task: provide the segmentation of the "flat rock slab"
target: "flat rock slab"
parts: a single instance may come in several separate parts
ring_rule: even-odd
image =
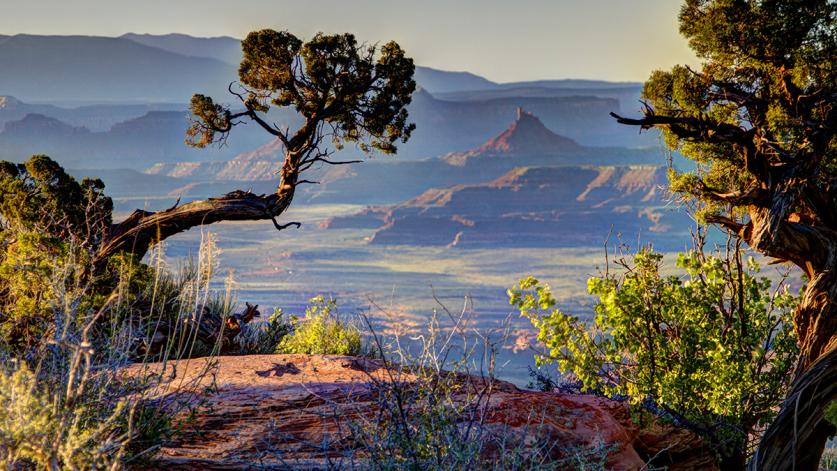
[[[394,378],[380,361],[354,357],[314,355],[253,355],[193,359],[174,362],[129,366],[125,371],[131,378],[162,374],[163,381],[146,393],[147,397],[181,408],[179,422],[184,423],[184,432],[160,449],[155,458],[158,469],[246,469],[250,468],[313,469],[356,466],[360,460],[356,444],[351,440],[349,430],[360,418],[373,416],[377,411],[375,383],[395,380],[408,383],[416,379],[406,372]],[[492,381],[485,427],[504,431],[524,443],[533,443],[536,428],[539,441],[545,437],[563,445],[595,449],[605,443],[609,452],[607,468],[615,470],[640,470],[650,457],[656,456],[672,469],[713,469],[712,458],[698,437],[686,431],[655,421],[638,426],[625,403],[589,395],[521,390],[508,382]],[[462,376],[462,382],[478,387],[486,384],[486,379]]]

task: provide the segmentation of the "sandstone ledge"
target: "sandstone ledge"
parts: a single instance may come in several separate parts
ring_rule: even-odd
[[[343,356],[273,355],[251,355],[185,360],[168,364],[163,384],[150,393],[152,397],[187,401],[197,408],[186,433],[173,443],[167,443],[155,457],[158,469],[246,469],[250,468],[297,469],[326,468],[344,463],[348,466],[354,458],[353,444],[346,438],[346,421],[361,414],[374,414],[373,379],[385,379],[385,371],[377,361]],[[638,427],[625,404],[595,396],[522,390],[509,383],[498,381],[492,387],[488,427],[497,426],[517,434],[525,443],[534,417],[538,424],[539,433],[558,443],[592,448],[605,441],[610,448],[607,468],[615,470],[640,470],[649,457],[657,456],[656,465],[667,465],[671,469],[712,469],[711,457],[699,438],[688,432],[657,422]],[[147,371],[135,364],[127,369],[129,375],[142,377]],[[159,371],[161,364],[147,365],[150,371]]]

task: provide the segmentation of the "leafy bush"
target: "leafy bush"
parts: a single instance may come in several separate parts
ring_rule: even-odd
[[[0,313],[0,336],[7,347],[21,350],[32,347],[48,333],[49,323],[50,302],[54,298],[52,278],[55,273],[66,257],[66,249],[52,238],[36,232],[19,231],[13,239],[8,231],[1,231],[0,235],[3,239],[3,252],[0,256]]]
[[[111,221],[112,201],[103,194],[104,184],[98,179],[85,179],[79,182],[70,176],[55,162],[43,155],[35,155],[23,165],[0,161],[0,343],[7,350],[33,359],[44,339],[56,336],[59,326],[52,324],[52,312],[64,308],[55,304],[57,300],[67,299],[67,293],[82,293],[76,300],[80,311],[98,310],[113,288],[118,277],[93,275],[92,260],[98,243]]]
[[[826,419],[830,422],[837,428],[837,401],[833,401],[828,406],[825,411],[825,415]]]
[[[282,309],[276,309],[266,322],[259,324],[248,324],[242,332],[237,338],[239,345],[240,353],[245,354],[266,354],[275,353],[278,346],[287,335],[293,332],[294,326],[285,316]]]
[[[360,330],[354,325],[341,320],[338,313],[336,301],[332,298],[327,300],[320,295],[310,300],[311,305],[307,308],[304,319],[291,318],[293,333],[284,336],[275,348],[275,353],[299,354],[360,355],[362,348],[362,340]]]
[[[681,276],[662,276],[663,255],[644,249],[634,256],[632,261],[620,260],[623,270],[620,277],[609,273],[588,280],[588,290],[599,299],[592,324],[558,310],[549,286],[532,277],[525,278],[509,291],[510,301],[538,330],[538,339],[547,350],[536,358],[539,365],[555,362],[562,372],[574,375],[586,390],[613,396],[623,396],[634,404],[649,403],[661,408],[685,425],[705,435],[715,447],[721,458],[742,463],[747,454],[747,441],[771,420],[787,389],[797,352],[796,338],[790,320],[797,300],[783,283],[774,290],[769,279],[757,276],[760,268],[751,257],[745,263],[738,249],[729,257],[706,255],[700,249],[679,256],[676,265],[681,271]]]

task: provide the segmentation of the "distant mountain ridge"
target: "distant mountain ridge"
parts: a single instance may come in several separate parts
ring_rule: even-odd
[[[48,153],[65,165],[87,167],[100,164],[142,170],[159,163],[156,173],[183,176],[189,173],[203,173],[202,179],[214,179],[211,175],[220,165],[182,165],[176,169],[171,164],[222,159],[240,161],[251,167],[254,157],[243,158],[236,155],[251,152],[260,154],[257,160],[273,163],[281,158],[282,149],[274,144],[263,145],[270,139],[258,126],[246,125],[237,127],[223,148],[213,147],[198,151],[187,147],[184,141],[189,114],[185,105],[168,104],[97,105],[69,108],[29,103],[5,95],[0,113],[0,158],[20,161],[35,153]],[[401,145],[395,160],[401,161],[443,155],[452,151],[469,152],[508,127],[508,117],[521,105],[529,111],[536,111],[543,125],[576,142],[617,145],[630,144],[636,138],[651,139],[615,123],[606,113],[619,107],[615,99],[592,97],[510,98],[471,102],[440,101],[424,90],[417,92],[409,108],[411,119],[418,127],[409,143]],[[262,170],[254,171],[220,163],[226,170],[215,178],[248,175],[247,179],[272,178],[267,165],[258,163]],[[270,114],[271,122],[294,127],[300,118],[291,110],[279,110]],[[47,116],[71,127],[83,127],[90,131],[85,138],[77,136],[73,138],[56,123],[47,126]],[[356,158],[362,156],[350,146],[341,155],[345,158]],[[29,115],[40,115],[39,119],[24,119]]]
[[[689,226],[688,216],[679,211],[667,208],[660,188],[666,184],[666,171],[664,167],[644,166],[565,167],[520,167],[512,169],[495,179],[484,183],[429,189],[417,197],[395,205],[370,208],[353,216],[334,218],[324,224],[329,228],[368,228],[376,229],[370,243],[388,245],[438,245],[476,247],[515,247],[536,246],[553,247],[586,246],[601,243],[611,229],[634,240],[637,234],[644,234],[644,240],[667,244],[680,240]]]
[[[6,123],[19,120],[30,114],[39,114],[60,120],[65,123],[75,126],[81,126],[93,131],[106,131],[118,123],[139,117],[153,111],[184,111],[186,106],[177,104],[126,104],[92,105],[72,107],[61,107],[48,104],[36,104],[24,102],[13,96],[0,96],[0,131],[2,131]]]
[[[37,113],[29,113],[20,119],[6,122],[0,134],[0,159],[20,162],[35,154],[45,154],[51,156],[64,166],[76,168],[131,168],[138,170],[147,168],[150,162],[170,162],[193,161],[228,158],[251,147],[251,142],[264,142],[264,136],[255,129],[246,129],[232,137],[227,146],[196,149],[187,146],[184,142],[186,129],[189,125],[187,111],[152,110],[142,115],[116,123],[106,130],[94,131],[82,126],[71,125],[53,117]]]
[[[654,164],[664,161],[664,156],[659,151],[621,148],[595,148],[582,146],[573,140],[554,133],[533,114],[520,110],[511,124],[507,124],[505,130],[469,151],[420,160],[378,158],[350,166],[325,166],[313,169],[306,179],[320,181],[318,185],[306,185],[297,193],[296,200],[323,203],[379,204],[412,198],[433,187],[445,187],[458,184],[475,184],[497,178],[515,167]],[[280,166],[283,148],[279,142],[273,141],[253,151],[242,153],[227,161],[183,162],[157,164],[147,169],[146,173],[186,179],[192,183],[186,192],[193,197],[211,196],[232,185],[251,187],[256,192],[274,192],[276,181],[276,171]]]
[[[0,63],[3,71],[0,75],[0,95],[11,95],[25,101],[59,103],[73,102],[124,103],[175,102],[186,103],[194,92],[219,94],[225,91],[228,83],[236,78],[236,67],[218,60],[204,57],[185,56],[122,38],[79,36],[39,36],[21,34],[0,39]]]
[[[642,85],[640,83],[627,81],[618,82],[602,80],[586,79],[552,79],[550,80],[538,80],[511,82],[498,84],[496,88],[509,88],[532,87],[580,89],[624,88]]]
[[[4,70],[0,78],[0,95],[11,95],[30,102],[73,103],[144,103],[153,102],[186,103],[194,92],[225,96],[226,84],[237,78],[237,68],[241,56],[239,39],[229,37],[200,38],[176,33],[162,35],[128,33],[119,37],[77,36],[43,36],[22,34],[0,37],[0,62]],[[497,83],[470,72],[452,72],[418,66],[415,77],[419,85],[433,93],[498,90],[525,87],[570,88],[597,88],[622,87],[624,83],[568,79],[505,83]],[[63,78],[57,82],[54,77]]]
[[[581,79],[569,79],[539,80],[498,83],[467,71],[449,71],[423,66],[416,66],[415,80],[424,88],[435,94],[468,91],[504,90],[519,88],[538,88],[588,90],[595,89],[636,88],[642,85],[635,82],[613,82],[601,80]],[[176,33],[161,35],[127,33],[120,37],[172,52],[198,57],[214,58],[237,66],[241,60],[240,39],[223,36],[219,37],[199,38]]]
[[[195,37],[183,34],[174,33],[162,35],[127,33],[120,37],[137,43],[186,56],[212,58],[229,64],[237,68],[241,60],[241,43],[239,39],[227,36],[209,37]]]
[[[468,72],[463,72],[445,71],[427,67],[417,66],[414,78],[419,85],[432,93],[452,92],[466,90],[487,90],[497,88],[498,84],[478,75]]]

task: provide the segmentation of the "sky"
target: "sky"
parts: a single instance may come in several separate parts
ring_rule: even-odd
[[[30,34],[118,36],[127,32],[161,34],[174,32],[200,36],[230,36],[242,38],[250,31],[263,28],[284,29],[304,38],[319,32],[352,32],[362,40],[373,42],[395,40],[421,65],[447,70],[465,70],[499,82],[546,79],[581,78],[627,81],[644,81],[651,70],[668,68],[677,63],[694,64],[698,62],[678,32],[677,15],[681,2],[677,0],[353,0],[46,0],[0,0],[0,35]]]

